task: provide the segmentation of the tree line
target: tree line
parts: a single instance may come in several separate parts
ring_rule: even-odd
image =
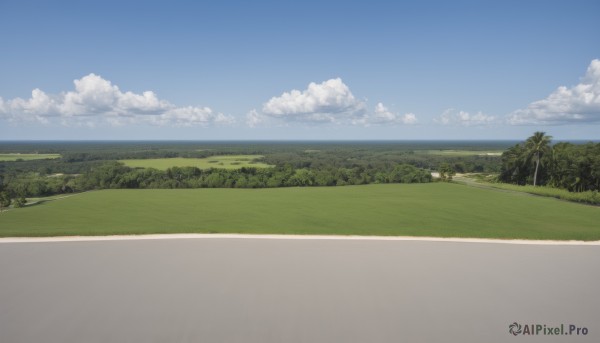
[[[574,144],[566,142],[562,142],[552,145],[552,137],[547,135],[543,132],[536,132],[524,142],[514,145],[504,152],[501,157],[502,163],[498,180],[503,182],[521,185],[542,185],[565,189],[574,192],[596,191],[600,190],[600,143]]]
[[[258,188],[358,185],[374,183],[414,183],[431,182],[432,178],[429,171],[406,164],[399,164],[386,169],[358,167],[348,168],[336,168],[331,166],[323,168],[296,168],[290,164],[268,168],[253,168],[245,167],[238,169],[200,169],[193,167],[173,167],[164,171],[151,168],[141,169],[128,167],[118,162],[107,162],[80,175],[63,175],[43,176],[33,172],[5,177],[2,181],[4,191],[14,198],[19,197],[46,196],[55,194],[100,189],[146,189],[169,188]]]

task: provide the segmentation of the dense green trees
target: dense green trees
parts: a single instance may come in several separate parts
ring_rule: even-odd
[[[530,184],[535,185],[546,185],[578,192],[600,190],[600,143],[575,144],[563,142],[550,146],[550,137],[538,131],[523,144],[518,144],[505,151],[502,156],[502,164],[499,181],[522,185]]]
[[[422,183],[431,182],[432,178],[431,173],[425,170],[406,164],[401,164],[396,166],[389,174],[387,181],[390,183]]]
[[[558,143],[552,147],[551,155],[548,158],[547,184],[554,187],[567,189],[573,191],[580,192],[590,190],[600,190],[600,143],[590,143],[583,145],[575,145],[567,143]]]
[[[18,196],[14,201],[14,205],[12,205],[16,208],[20,208],[25,206],[27,202],[27,201],[24,196]]]
[[[458,172],[497,172],[500,168],[500,156],[472,155],[453,156],[434,153],[446,149],[461,149],[497,150],[506,148],[506,142],[476,143],[466,142],[297,142],[88,142],[22,143],[0,142],[0,152],[41,153],[55,153],[63,155],[61,159],[11,162],[0,162],[0,176],[13,200],[23,196],[44,196],[95,189],[116,188],[192,188],[211,187],[244,188],[328,186],[356,185],[373,183],[422,182],[431,182],[430,170],[437,170],[441,163],[447,163]],[[136,159],[166,157],[203,157],[228,154],[257,154],[265,156],[261,161],[276,167],[266,169],[242,168],[238,170],[182,168],[172,168],[166,171],[151,169],[131,169],[115,161],[129,158]]]
[[[438,170],[439,172],[440,180],[443,181],[452,181],[453,176],[457,174],[456,173],[453,167],[447,163],[442,163],[444,164],[441,164]]]
[[[60,193],[98,189],[133,188],[250,188],[328,186],[355,185],[374,183],[410,183],[431,182],[431,176],[428,171],[406,164],[395,165],[389,170],[366,169],[361,167],[349,168],[339,168],[329,167],[321,169],[295,168],[289,165],[271,168],[242,168],[238,170],[220,169],[203,170],[193,167],[175,167],[162,171],[154,169],[134,169],[117,162],[110,162],[78,176],[69,176],[59,175],[50,177],[32,173],[10,177],[6,182],[7,191],[14,198],[22,196],[45,196]]]
[[[11,198],[8,192],[6,191],[1,191],[0,194],[0,214],[4,209],[9,207],[11,203]]]

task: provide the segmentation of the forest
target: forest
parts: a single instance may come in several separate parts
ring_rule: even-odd
[[[589,142],[585,144],[576,144],[565,142],[559,142],[553,145],[551,137],[542,132],[536,132],[524,142],[519,143],[506,150],[501,157],[502,164],[498,180],[502,182],[521,185],[547,186],[577,192],[596,191],[600,190],[600,143]]]
[[[442,165],[457,172],[481,172],[494,173],[500,170],[500,157],[477,153],[492,150],[503,150],[513,142],[408,142],[59,142],[37,143],[6,142],[0,145],[0,152],[11,153],[37,153],[60,154],[62,158],[0,162],[0,186],[7,196],[14,199],[111,188],[251,188],[358,185],[376,183],[419,183],[432,181],[431,172],[436,171]],[[274,167],[268,168],[257,168],[247,167],[231,170],[215,168],[173,167],[163,171],[151,168],[129,168],[117,160],[126,159],[170,158],[174,157],[199,158],[230,154],[253,154],[265,156],[259,160]],[[441,153],[449,150],[469,152],[465,154],[448,155]]]

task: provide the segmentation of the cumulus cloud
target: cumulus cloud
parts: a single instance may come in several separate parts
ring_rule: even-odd
[[[473,114],[463,111],[458,111],[454,109],[448,109],[444,111],[440,117],[434,119],[434,122],[439,124],[446,125],[476,126],[487,125],[492,124],[496,122],[496,118],[494,116],[483,114],[485,113],[479,112]]]
[[[406,113],[408,114],[404,114],[402,118],[402,122],[405,124],[416,124],[418,120],[417,119],[415,114],[411,113]]]
[[[344,84],[340,78],[334,78],[318,84],[313,82],[308,85],[307,89],[302,91],[296,90],[285,92],[280,96],[272,98],[263,105],[262,111],[265,115],[290,121],[311,122],[342,122],[359,116],[365,111],[365,104],[355,98],[348,86]]]
[[[511,124],[558,124],[581,123],[600,122],[600,59],[593,59],[588,67],[585,75],[581,80],[579,84],[569,88],[562,86],[557,89],[546,98],[532,103],[525,108],[517,110],[508,116],[508,122]]]
[[[326,123],[361,125],[367,126],[389,124],[415,124],[418,120],[412,112],[402,115],[392,112],[381,103],[377,104],[373,112],[367,110],[366,102],[357,100],[348,87],[339,77],[319,83],[311,82],[305,90],[293,90],[272,98],[263,104],[262,112],[252,111],[246,115],[247,126],[254,127],[260,123],[266,122],[268,118],[278,119],[289,122],[301,122],[315,124],[328,124]]]
[[[7,118],[13,120],[18,118],[27,121],[36,121],[44,123],[48,122],[47,117],[58,116],[59,112],[58,105],[55,100],[51,98],[42,91],[38,89],[33,89],[31,98],[26,100],[19,98],[5,101],[0,97],[0,117]]]
[[[260,113],[255,109],[253,109],[246,114],[246,122],[247,126],[253,128],[265,123],[267,120],[266,116],[264,114]]]
[[[234,123],[235,121],[233,117],[225,115],[221,113],[216,113],[211,109],[207,107],[197,107],[189,106],[187,107],[174,108],[155,116],[150,116],[151,122],[160,125],[188,126],[196,125],[207,126],[213,124],[218,124],[225,125]]]
[[[391,125],[402,124],[409,125],[416,124],[418,120],[417,119],[415,114],[411,113],[407,113],[403,115],[391,112],[389,109],[380,102],[375,107],[374,111],[371,113],[365,113],[362,117],[358,119],[353,121],[354,124],[367,126],[374,125]]]
[[[103,122],[113,125],[122,125],[138,123],[146,123],[160,125],[189,126],[194,125],[207,126],[213,124],[229,124],[234,121],[233,117],[215,112],[210,107],[178,107],[165,100],[160,100],[154,92],[148,91],[138,94],[129,91],[123,92],[115,85],[99,76],[92,73],[78,80],[74,80],[75,90],[53,95],[49,95],[39,89],[34,89],[30,99],[17,98],[5,101],[0,97],[0,115],[14,122],[25,121],[35,121],[43,123],[48,123],[55,119],[63,125],[80,125],[91,126]]]
[[[386,107],[380,102],[376,105],[374,113],[370,118],[372,123],[380,123],[385,124],[389,123],[412,124],[416,124],[417,120],[416,116],[412,113],[408,113],[401,116],[401,115],[393,113]]]

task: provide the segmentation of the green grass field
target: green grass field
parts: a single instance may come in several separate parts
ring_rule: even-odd
[[[0,154],[0,161],[13,161],[22,160],[24,161],[42,159],[57,159],[61,157],[61,155],[59,154],[26,154],[14,153],[10,153],[8,154]]]
[[[146,190],[107,190],[90,192],[25,208],[10,210],[0,214],[0,236],[108,235],[113,234],[183,233],[250,233],[366,235],[399,235],[422,236],[575,240],[600,240],[600,208],[518,193],[512,193],[445,183],[401,184],[308,188]]]
[[[205,158],[171,158],[149,159],[135,159],[119,160],[127,166],[137,168],[153,168],[161,170],[165,170],[172,167],[196,167],[200,169],[218,168],[231,169],[238,169],[244,167],[266,168],[271,166],[259,162],[255,162],[255,160],[264,157],[261,155],[225,155],[221,156],[213,156]]]
[[[564,189],[554,188],[546,186],[536,186],[528,185],[524,186],[502,183],[486,183],[491,187],[508,190],[528,193],[541,196],[552,197],[568,201],[584,203],[595,205],[600,205],[600,194],[594,191],[576,192],[570,192]]]

